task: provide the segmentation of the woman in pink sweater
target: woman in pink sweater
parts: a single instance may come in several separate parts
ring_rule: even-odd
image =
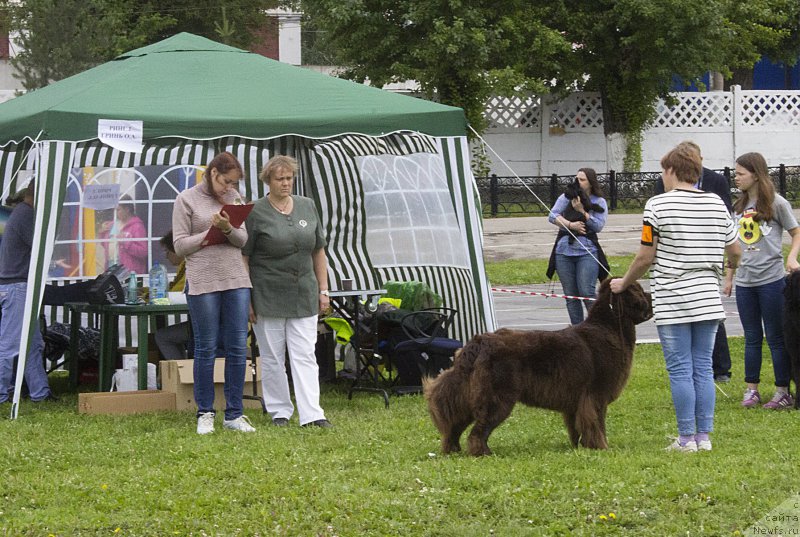
[[[226,402],[224,428],[247,432],[255,430],[243,414],[243,392],[246,362],[246,344],[251,284],[240,250],[247,240],[247,233],[244,225],[237,229],[232,226],[226,213],[220,211],[224,205],[240,202],[238,185],[243,176],[242,166],[231,153],[224,152],[215,156],[205,169],[203,182],[178,194],[173,213],[173,231],[175,252],[186,259],[187,299],[195,339],[194,376],[194,395],[198,410],[197,434],[206,434],[214,432],[214,387],[213,374],[218,338],[221,333],[225,349],[225,380],[224,391]],[[206,246],[204,239],[212,225],[224,234],[226,242]]]

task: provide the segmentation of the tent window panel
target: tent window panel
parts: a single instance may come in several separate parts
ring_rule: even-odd
[[[433,230],[429,229],[418,229],[414,231],[419,262],[423,264],[436,264],[440,258],[437,243],[436,236]]]
[[[376,232],[380,232],[385,231],[391,229],[388,216],[384,215],[378,215],[374,216],[367,216],[367,226]]]
[[[133,243],[144,244],[147,253],[141,267],[147,270],[156,262],[165,265],[170,273],[174,273],[177,269],[168,263],[164,250],[157,241],[171,229],[174,203],[178,193],[196,184],[204,163],[199,162],[195,165],[158,165],[127,168],[108,168],[98,167],[76,168],[71,171],[61,218],[57,225],[56,243],[53,260],[64,259],[60,265],[51,264],[50,277],[91,278],[103,272],[109,265],[120,261],[120,247]],[[132,197],[135,214],[143,223],[145,230],[144,237],[124,237],[121,233],[122,225],[116,217],[116,208],[96,209],[85,206],[85,196],[86,185],[119,185],[119,196],[126,195]]]
[[[425,195],[422,200],[424,210],[431,226],[444,227],[448,227],[455,226],[455,222],[448,220],[445,207],[441,202],[442,194],[437,192],[432,195]]]
[[[409,200],[404,193],[395,191],[384,194],[386,202],[386,209],[388,214],[390,227],[395,228],[405,228],[413,225],[412,217],[410,213]]]
[[[387,201],[385,197],[381,195],[365,195],[364,206],[368,228],[376,230],[386,230],[389,226],[389,213]]]
[[[456,246],[464,243],[460,231],[452,229],[447,229],[445,240],[440,243],[440,246],[446,247],[448,254],[455,260],[455,264],[462,266],[468,266],[469,260],[467,253],[464,249]]]
[[[415,264],[419,262],[418,255],[418,246],[416,240],[415,234],[406,229],[395,229],[387,233],[389,240],[393,246],[393,254],[394,258],[397,263],[402,263],[407,259],[414,259]]]
[[[377,233],[369,234],[367,237],[367,247],[372,257],[376,256],[382,259],[394,260],[394,246],[392,242],[392,237],[390,231],[384,231]]]
[[[451,200],[441,156],[428,153],[405,155],[372,155],[356,158],[361,178],[367,216],[365,232],[371,260],[376,267],[403,265],[439,265],[468,267],[467,247],[462,237]]]
[[[406,197],[408,208],[408,213],[413,226],[429,226],[429,222],[428,213],[426,209],[425,198],[429,197],[428,193],[416,192],[409,192]]]

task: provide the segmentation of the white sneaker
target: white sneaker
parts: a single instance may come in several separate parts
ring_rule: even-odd
[[[243,415],[233,420],[223,420],[223,427],[227,429],[236,430],[242,432],[255,432],[255,429],[250,422],[247,416]]]
[[[197,427],[197,433],[202,435],[209,434],[214,432],[214,428],[215,414],[212,412],[202,413],[198,418]]]
[[[675,451],[689,453],[698,451],[698,447],[697,443],[693,440],[689,441],[683,445],[680,444],[678,439],[676,439],[666,448],[664,448],[668,451]],[[710,447],[710,441],[709,444]]]
[[[698,442],[697,443],[697,449],[700,451],[711,451],[712,449],[712,444],[710,440],[702,440]]]

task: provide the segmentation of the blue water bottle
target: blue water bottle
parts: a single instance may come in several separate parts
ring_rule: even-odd
[[[151,304],[162,302],[163,304],[163,299],[167,298],[167,270],[157,262],[152,267],[149,272],[150,291],[149,294]]]

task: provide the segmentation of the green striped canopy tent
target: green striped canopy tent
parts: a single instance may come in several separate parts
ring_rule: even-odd
[[[495,329],[494,312],[483,263],[480,213],[474,181],[470,170],[465,117],[461,109],[388,92],[281,63],[184,32],[157,43],[123,54],[114,60],[0,105],[0,191],[4,200],[32,177],[37,183],[35,234],[23,330],[12,418],[17,415],[24,363],[54,248],[62,231],[62,207],[70,205],[68,189],[74,189],[81,204],[83,184],[75,178],[75,170],[91,168],[134,170],[149,166],[183,166],[199,168],[221,150],[232,151],[246,167],[242,195],[253,200],[265,195],[264,185],[258,181],[258,171],[273,154],[290,154],[302,165],[296,191],[315,200],[327,234],[330,282],[335,290],[342,278],[352,278],[359,288],[380,288],[386,280],[422,280],[443,297],[445,305],[459,310],[454,336],[466,340],[476,333]],[[99,140],[99,120],[142,121],[141,152],[110,147]],[[145,192],[163,197],[163,185],[149,185]],[[148,210],[154,224],[170,219]],[[171,198],[183,187],[172,187]]]

